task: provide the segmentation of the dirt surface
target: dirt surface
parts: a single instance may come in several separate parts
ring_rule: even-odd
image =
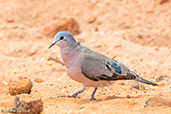
[[[8,89],[8,83],[13,80],[17,80],[25,78],[32,80],[33,84],[32,90],[30,94],[23,94],[19,95],[21,100],[34,99],[42,99],[43,105],[43,110],[42,114],[82,114],[86,113],[97,114],[101,113],[106,114],[167,114],[171,113],[171,105],[169,104],[171,99],[171,1],[167,0],[83,0],[4,0],[0,0],[0,84],[0,110],[12,107],[15,96],[10,96]],[[116,81],[115,84],[108,87],[110,92],[103,88],[99,88],[96,94],[97,101],[88,101],[88,98],[93,90],[93,88],[88,88],[84,93],[79,95],[80,98],[76,98],[60,97],[62,96],[66,96],[80,89],[82,85],[70,79],[66,74],[65,67],[53,61],[48,61],[48,57],[51,55],[56,57],[60,57],[59,47],[55,46],[49,51],[48,47],[53,40],[53,36],[57,31],[54,30],[67,30],[75,34],[74,35],[77,40],[82,40],[81,44],[86,46],[93,50],[100,52],[125,64],[131,69],[141,76],[159,84],[159,86],[155,87],[148,85],[143,85],[145,89],[139,90],[131,87],[134,81]],[[159,97],[163,99],[168,99],[166,103],[163,101],[157,102],[159,105],[146,106],[149,98],[152,99],[154,96],[155,100]],[[155,80],[161,76],[167,76],[160,81]],[[160,105],[161,102],[168,105]]]

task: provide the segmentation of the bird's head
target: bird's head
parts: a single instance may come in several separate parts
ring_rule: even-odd
[[[65,31],[61,31],[57,33],[54,37],[54,41],[52,43],[49,47],[49,50],[52,46],[57,45],[61,48],[66,47],[71,47],[77,45],[76,41],[72,35],[71,33]]]

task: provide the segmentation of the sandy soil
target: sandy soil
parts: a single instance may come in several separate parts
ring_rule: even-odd
[[[97,114],[101,113],[106,114],[169,114],[171,111],[171,104],[145,107],[145,103],[149,98],[158,97],[165,99],[171,103],[171,1],[167,0],[103,0],[50,0],[0,0],[0,84],[0,110],[10,108],[13,104],[15,97],[10,95],[8,91],[8,84],[10,81],[20,79],[25,77],[33,81],[33,86],[31,94],[21,94],[19,98],[23,100],[30,99],[37,99],[41,98],[43,102],[43,110],[42,114],[82,114],[86,113]],[[117,81],[115,84],[108,87],[111,93],[104,88],[99,88],[96,94],[97,101],[89,101],[87,100],[94,88],[88,88],[84,93],[79,95],[80,98],[72,98],[62,97],[74,92],[81,88],[82,85],[71,80],[66,74],[65,67],[53,61],[48,61],[48,57],[52,55],[56,57],[60,57],[59,48],[55,47],[48,51],[48,47],[53,40],[53,35],[59,30],[68,30],[75,34],[75,38],[82,41],[81,45],[85,45],[93,50],[100,52],[108,56],[120,61],[125,64],[131,69],[141,76],[159,84],[159,86],[155,87],[148,85],[142,85],[146,88],[142,90],[138,90],[131,87],[134,81]],[[167,75],[162,81],[156,82],[157,77]],[[74,22],[69,20],[74,20]]]

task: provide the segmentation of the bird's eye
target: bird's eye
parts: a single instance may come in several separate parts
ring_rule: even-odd
[[[63,40],[64,38],[64,36],[60,36],[60,40]]]

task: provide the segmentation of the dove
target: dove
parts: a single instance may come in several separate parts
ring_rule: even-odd
[[[84,92],[87,86],[88,87],[94,87],[94,89],[92,93],[89,98],[89,100],[96,100],[96,98],[94,97],[98,87],[101,87],[110,85],[114,83],[114,81],[121,80],[133,80],[147,84],[149,84],[155,86],[159,84],[154,83],[143,78],[139,76],[134,72],[130,70],[127,66],[118,61],[108,57],[104,55],[94,51],[86,47],[81,45],[80,42],[77,42],[71,33],[64,31],[60,31],[54,36],[54,40],[49,47],[49,49],[55,45],[58,45],[60,49],[61,56],[65,65],[67,75],[72,79],[80,83],[82,83],[83,87],[78,91],[68,96],[72,97],[76,97],[79,94]]]

